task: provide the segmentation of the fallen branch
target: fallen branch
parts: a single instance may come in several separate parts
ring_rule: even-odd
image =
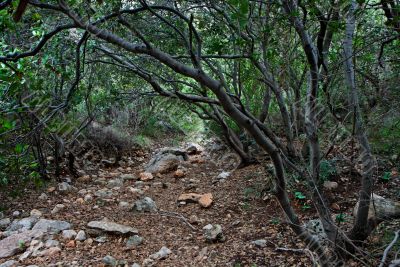
[[[157,215],[169,217],[177,218],[184,222],[191,230],[196,231],[198,230],[188,221],[186,217],[185,217],[181,214],[174,212],[160,210],[156,213],[151,213],[147,215],[153,215],[153,216]]]

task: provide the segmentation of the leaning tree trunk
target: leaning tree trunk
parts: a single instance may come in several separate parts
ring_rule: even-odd
[[[288,219],[289,224],[296,234],[309,244],[311,249],[315,251],[323,262],[329,260],[321,245],[305,228],[300,222],[293,208],[290,203],[286,187],[285,174],[280,151],[270,139],[269,140],[261,125],[244,111],[238,108],[224,89],[221,81],[216,80],[208,75],[203,71],[197,68],[190,67],[177,60],[172,56],[156,48],[149,46],[135,45],[104,29],[100,29],[95,25],[86,22],[76,14],[63,2],[61,6],[62,12],[70,17],[78,27],[87,31],[97,38],[116,45],[121,48],[129,52],[149,55],[163,64],[169,67],[176,72],[195,80],[212,91],[228,116],[234,120],[239,125],[247,130],[250,135],[252,135],[257,144],[265,150],[270,155],[275,168],[275,177],[277,184],[277,189],[276,196],[282,208]]]
[[[310,164],[311,172],[308,179],[312,192],[312,197],[322,223],[324,230],[327,235],[328,239],[334,243],[338,236],[337,229],[332,219],[330,211],[327,202],[319,189],[319,177],[320,149],[317,128],[317,99],[319,78],[318,71],[318,61],[315,47],[302,21],[296,16],[297,6],[292,0],[283,0],[282,3],[287,16],[295,29],[301,40],[304,52],[306,56],[309,67],[309,86],[307,94],[305,121],[305,128],[307,137],[310,147]]]
[[[359,205],[353,228],[351,229],[349,237],[353,240],[358,241],[364,241],[368,236],[370,231],[368,229],[368,215],[370,203],[373,184],[373,180],[372,176],[375,165],[374,159],[372,155],[371,150],[364,127],[361,115],[358,92],[355,79],[355,72],[353,62],[353,39],[355,28],[355,15],[354,15],[357,5],[355,1],[352,1],[346,20],[346,34],[343,42],[345,75],[347,84],[350,92],[352,109],[353,109],[354,129],[355,138],[360,145],[361,151],[362,170],[361,189],[359,193]]]
[[[293,143],[294,139],[292,126],[292,122],[282,94],[282,90],[279,86],[275,81],[266,64],[258,62],[256,59],[252,59],[254,66],[262,73],[264,83],[269,87],[274,94],[279,108],[283,123],[287,143],[286,147],[287,153],[290,158],[296,158],[296,151]],[[271,100],[266,99],[269,101]]]
[[[234,149],[236,153],[240,156],[241,161],[239,165],[238,164],[238,168],[242,168],[255,163],[257,162],[255,158],[253,157],[246,151],[245,150],[243,145],[236,133],[228,126],[217,107],[211,105],[214,111],[214,120],[219,123],[224,133],[224,135],[230,147]]]

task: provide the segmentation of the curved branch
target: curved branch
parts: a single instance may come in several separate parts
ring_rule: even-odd
[[[206,97],[190,94],[186,94],[176,91],[173,93],[166,90],[161,87],[161,85],[154,80],[153,75],[146,73],[142,70],[140,70],[135,66],[113,53],[108,49],[104,47],[98,48],[105,53],[110,57],[118,62],[123,67],[128,69],[133,72],[152,86],[154,90],[158,93],[163,96],[177,98],[193,102],[199,102],[219,105],[220,104],[217,100]]]
[[[378,59],[379,66],[382,68],[384,67],[383,64],[382,59],[384,52],[384,50],[385,46],[389,44],[394,41],[400,37],[400,35],[399,35],[392,37],[388,39],[383,42],[382,43],[380,47],[380,49]]]
[[[34,0],[30,0],[29,3],[30,4],[36,7],[37,7],[45,9],[49,9],[57,11],[62,11],[62,8],[60,6],[48,4],[49,3],[44,3]]]
[[[279,149],[268,139],[260,128],[255,123],[253,119],[248,116],[236,106],[232,99],[225,90],[221,82],[211,77],[202,71],[184,64],[174,59],[171,55],[156,48],[148,49],[144,44],[136,44],[129,42],[114,34],[106,30],[99,29],[95,25],[84,22],[81,18],[71,11],[64,1],[60,0],[64,13],[76,22],[79,27],[88,31],[93,34],[98,38],[115,45],[127,51],[132,53],[149,55],[164,65],[169,67],[175,72],[197,81],[201,85],[208,88],[214,93],[225,112],[239,125],[247,130],[253,137],[256,142],[270,155],[275,168],[275,177],[277,184],[277,190],[276,195],[283,210],[287,216],[291,227],[305,242],[310,243],[311,248],[326,260],[321,244],[302,226],[290,202],[286,189],[285,173],[283,164]]]
[[[11,61],[15,62],[20,59],[26,57],[33,56],[40,52],[40,51],[49,40],[61,31],[69,29],[76,28],[77,25],[73,24],[66,24],[57,27],[52,31],[44,35],[43,37],[37,45],[37,46],[30,50],[26,52],[18,53],[12,53],[5,56],[0,57],[0,62],[4,62]]]

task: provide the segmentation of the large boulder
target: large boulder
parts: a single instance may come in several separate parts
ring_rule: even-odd
[[[390,200],[376,194],[372,194],[369,209],[368,216],[368,220],[369,224],[373,227],[386,220],[391,220],[400,218],[400,202]],[[358,210],[359,206],[359,202],[356,203],[353,213],[356,217]]]
[[[152,157],[145,169],[146,172],[155,174],[158,173],[167,173],[171,171],[176,170],[179,164],[183,161],[189,160],[186,151],[182,150],[178,148],[165,148]]]
[[[44,232],[40,230],[28,230],[21,233],[12,235],[4,239],[0,240],[0,259],[3,258],[12,256],[26,249],[28,243],[33,239],[41,238],[44,234]]]

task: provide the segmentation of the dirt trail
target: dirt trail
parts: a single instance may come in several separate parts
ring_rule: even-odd
[[[42,191],[26,190],[16,198],[1,196],[5,201],[3,205],[7,207],[6,215],[20,210],[19,218],[27,217],[32,209],[40,210],[42,218],[66,221],[72,224],[71,228],[77,232],[81,230],[86,232],[88,238],[84,241],[75,241],[65,240],[59,233],[52,238],[59,241],[61,250],[50,256],[33,256],[21,261],[18,266],[36,265],[41,266],[104,266],[104,257],[108,255],[118,260],[121,266],[130,266],[134,263],[141,265],[152,254],[156,253],[164,246],[173,252],[164,259],[155,261],[153,266],[312,266],[308,253],[296,253],[290,250],[304,247],[284,222],[279,206],[272,196],[262,192],[270,177],[265,177],[264,164],[254,165],[234,171],[224,181],[216,182],[215,178],[224,170],[219,167],[205,153],[193,156],[182,164],[183,176],[178,178],[174,171],[160,175],[154,175],[154,179],[140,182],[139,178],[151,156],[146,155],[139,165],[102,170],[96,175],[87,175],[71,182],[75,189],[69,192],[61,192],[56,188],[57,184],[49,184]],[[136,247],[127,247],[128,236],[108,234],[103,244],[87,225],[90,221],[103,219],[105,217],[117,223],[136,228],[143,241]],[[213,197],[212,205],[206,209],[195,203],[180,203],[177,198],[184,193],[211,193]],[[206,243],[203,227],[209,224],[221,224],[225,242]],[[155,201],[159,212],[132,212],[131,207],[134,202],[148,197]],[[299,215],[306,218],[309,212],[301,212],[303,205],[298,204]],[[0,259],[0,263],[13,259],[18,260],[20,254],[6,259]],[[58,204],[65,206],[54,212],[54,207]],[[115,181],[124,177],[122,185]],[[288,251],[278,250],[285,247]],[[253,243],[259,239],[258,245]]]

